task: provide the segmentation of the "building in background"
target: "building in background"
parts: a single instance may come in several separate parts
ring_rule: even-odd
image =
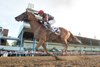
[[[6,37],[8,36],[8,31],[10,30],[6,29],[3,29],[5,28],[0,27],[0,37]],[[6,45],[7,42],[8,41],[0,38],[0,45]]]

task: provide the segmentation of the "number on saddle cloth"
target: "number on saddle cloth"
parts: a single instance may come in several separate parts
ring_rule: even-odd
[[[52,32],[56,33],[54,34],[59,34],[60,32],[60,31],[59,27],[52,27]]]

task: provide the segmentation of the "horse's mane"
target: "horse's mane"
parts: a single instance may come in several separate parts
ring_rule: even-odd
[[[35,18],[36,22],[38,22],[41,26],[45,28],[40,20],[36,18],[35,14],[31,13]]]

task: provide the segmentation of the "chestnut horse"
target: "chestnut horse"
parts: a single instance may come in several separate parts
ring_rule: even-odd
[[[68,47],[68,42],[73,41],[80,43],[82,42],[69,31],[61,27],[59,27],[61,33],[59,34],[61,35],[57,35],[49,30],[46,29],[37,19],[33,13],[26,10],[26,12],[25,12],[20,15],[14,18],[18,21],[23,21],[30,24],[32,32],[33,32],[34,36],[36,39],[37,40],[39,41],[36,47],[37,50],[42,44],[42,46],[48,55],[49,54],[50,54],[47,49],[46,46],[46,42],[53,42],[65,44],[63,45],[65,46],[64,49],[66,52]]]

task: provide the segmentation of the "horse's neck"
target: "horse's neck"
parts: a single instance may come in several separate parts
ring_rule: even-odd
[[[38,22],[34,21],[30,21],[30,25],[32,29],[33,33],[34,32],[38,31],[36,30],[40,28],[40,24]]]

